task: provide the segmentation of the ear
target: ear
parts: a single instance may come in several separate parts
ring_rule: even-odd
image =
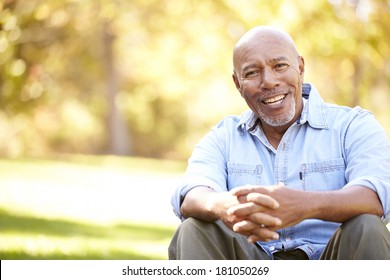
[[[303,80],[304,71],[305,67],[305,62],[303,57],[301,56],[298,57],[299,69],[299,73]]]
[[[237,89],[240,93],[241,95],[241,87],[240,82],[238,78],[236,73],[234,72],[233,71],[232,77],[234,82]]]

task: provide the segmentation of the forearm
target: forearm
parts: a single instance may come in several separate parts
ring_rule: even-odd
[[[339,222],[343,222],[351,218],[361,214],[371,214],[379,216],[383,216],[383,209],[377,194],[372,190],[363,186],[353,186],[336,191],[320,192],[312,192],[308,193],[308,199],[307,203],[312,207],[308,218],[314,218],[328,221]]]
[[[181,206],[180,210],[183,217],[187,218],[192,217],[200,219],[206,221],[214,221],[218,219],[217,215],[213,209],[210,205],[210,200],[213,195],[215,195],[215,191],[210,188],[204,186],[200,186],[194,188],[187,193]]]

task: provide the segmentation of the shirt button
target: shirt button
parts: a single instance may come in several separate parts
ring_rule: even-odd
[[[275,249],[275,247],[274,246],[270,246],[269,249],[270,251],[274,251]]]
[[[285,241],[286,240],[287,241],[291,241],[291,238],[290,237],[286,237]]]

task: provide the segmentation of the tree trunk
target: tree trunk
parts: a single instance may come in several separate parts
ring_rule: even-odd
[[[104,65],[106,71],[107,83],[107,103],[108,107],[107,118],[107,133],[108,131],[107,140],[107,151],[109,154],[120,155],[130,155],[131,151],[130,135],[125,122],[117,107],[115,100],[119,89],[119,77],[115,65],[115,60],[113,51],[113,47],[115,36],[112,32],[110,27],[110,23],[104,21],[103,25]]]

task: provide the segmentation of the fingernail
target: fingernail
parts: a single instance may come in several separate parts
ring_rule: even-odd
[[[275,225],[278,226],[282,225],[282,221],[279,219],[275,219]]]
[[[279,239],[279,235],[276,233],[272,235],[272,239],[274,240],[278,240]]]

